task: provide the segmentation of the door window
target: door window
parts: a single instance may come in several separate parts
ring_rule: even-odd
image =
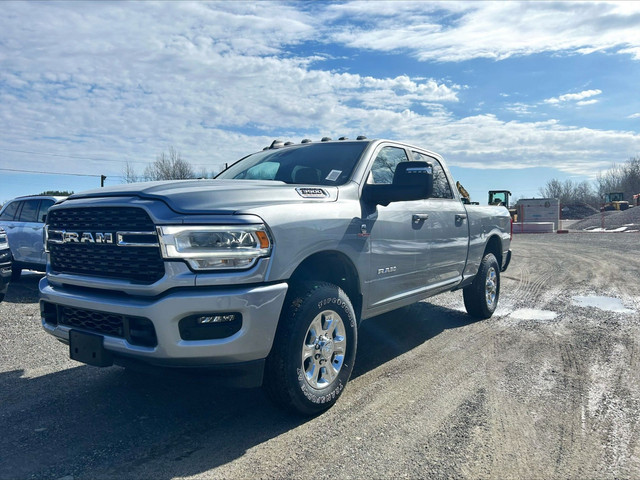
[[[26,200],[20,213],[19,220],[21,222],[37,222],[37,216],[40,200],[38,199],[36,200]]]
[[[406,153],[404,149],[396,147],[383,147],[376,157],[372,166],[370,174],[367,183],[374,184],[392,184],[396,168],[399,163],[408,161]]]
[[[37,218],[37,222],[42,223],[44,223],[45,219],[45,215],[46,215],[49,208],[55,203],[54,200],[47,199],[43,199],[40,204],[40,205]]]

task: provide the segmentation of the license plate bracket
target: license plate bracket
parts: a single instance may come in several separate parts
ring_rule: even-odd
[[[70,329],[69,334],[69,346],[70,358],[77,361],[91,365],[101,367],[105,367],[113,365],[113,357],[111,353],[105,349],[103,343],[104,337],[100,335],[92,334]]]

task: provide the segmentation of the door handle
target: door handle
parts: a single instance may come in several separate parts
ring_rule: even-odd
[[[418,224],[428,219],[429,215],[425,213],[421,213],[419,214],[413,214],[412,219],[412,220],[414,224]]]
[[[455,220],[458,222],[459,220],[460,222],[466,219],[467,218],[467,214],[456,214],[455,216]]]

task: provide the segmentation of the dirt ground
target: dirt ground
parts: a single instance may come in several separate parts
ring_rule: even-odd
[[[514,237],[512,266],[503,274],[500,304],[494,318],[476,323],[464,313],[461,292],[447,294],[362,323],[354,376],[336,407],[316,418],[304,420],[273,407],[260,390],[221,389],[210,379],[179,380],[134,376],[119,368],[97,369],[67,360],[66,347],[40,330],[36,290],[38,275],[28,275],[11,286],[6,301],[0,304],[0,478],[157,478],[302,478],[482,478],[565,479],[640,478],[640,257],[637,253],[640,234],[571,233],[567,235],[522,235]]]

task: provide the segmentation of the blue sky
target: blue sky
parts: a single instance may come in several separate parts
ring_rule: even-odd
[[[268,145],[275,137],[284,140],[361,135],[407,141],[441,153],[474,200],[485,203],[488,189],[510,189],[516,197],[539,197],[539,189],[550,179],[592,180],[601,171],[640,153],[640,2],[290,2],[0,2],[0,203],[17,196],[55,189],[81,191],[99,186],[101,173],[107,176],[106,185],[121,183],[127,161],[139,173],[163,151],[173,147],[198,170],[219,171],[223,165]]]

